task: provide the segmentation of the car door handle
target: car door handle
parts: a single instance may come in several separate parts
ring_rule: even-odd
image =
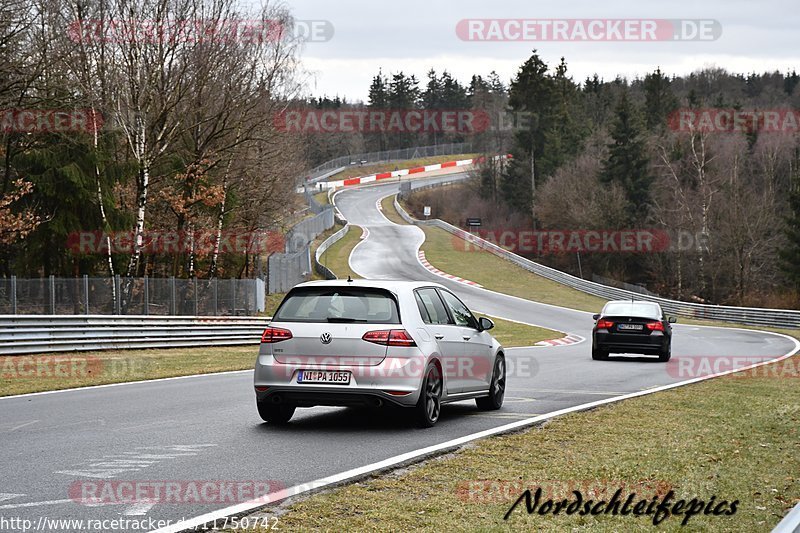
[[[471,338],[471,336],[462,336],[462,337],[465,341],[469,341]]]
[[[434,337],[438,340],[442,340],[444,337],[444,335],[442,334],[435,334]]]

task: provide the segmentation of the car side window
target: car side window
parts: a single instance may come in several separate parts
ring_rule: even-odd
[[[444,290],[439,290],[445,302],[449,308],[455,321],[458,326],[474,328],[477,329],[477,321],[467,307],[454,295],[448,291]]]
[[[420,289],[415,292],[415,296],[423,321],[428,324],[449,324],[450,320],[446,309],[435,289]]]

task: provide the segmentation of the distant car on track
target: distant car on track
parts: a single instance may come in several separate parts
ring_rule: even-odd
[[[489,318],[477,319],[455,295],[442,285],[426,282],[350,280],[308,282],[295,286],[286,296],[263,334],[254,374],[257,407],[262,420],[277,424],[288,422],[297,408],[321,405],[378,407],[392,405],[408,408],[423,428],[433,426],[440,417],[441,404],[473,398],[480,409],[495,410],[503,405],[506,378],[504,352],[500,344],[487,332],[495,326]]]
[[[595,322],[592,337],[592,359],[597,360],[606,360],[610,353],[630,353],[652,355],[658,355],[659,361],[666,362],[671,358],[672,323],[676,322],[675,318],[665,316],[660,306],[655,302],[628,300],[607,302],[600,314],[593,315]]]

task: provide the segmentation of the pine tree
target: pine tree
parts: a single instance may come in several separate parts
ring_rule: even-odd
[[[669,79],[661,73],[660,67],[651,74],[646,75],[643,83],[643,87],[645,96],[645,113],[646,125],[649,130],[653,131],[664,126],[666,116],[677,108],[677,101],[671,89]]]
[[[379,72],[373,79],[369,89],[368,100],[368,104],[370,108],[379,109],[386,108],[388,101],[388,83],[386,78],[380,69]]]
[[[650,189],[653,178],[649,173],[647,156],[641,133],[640,119],[636,109],[628,97],[627,91],[622,91],[616,110],[616,119],[611,132],[612,141],[609,145],[609,157],[604,163],[600,178],[603,183],[619,183],[623,188],[626,194],[629,206],[629,223],[635,225],[644,222],[648,213],[650,201]]]
[[[534,196],[537,178],[541,177],[541,159],[545,148],[545,134],[551,117],[555,90],[553,80],[548,74],[548,67],[534,51],[530,58],[524,63],[511,83],[509,94],[509,105],[512,111],[519,113],[527,113],[530,119],[530,127],[519,129],[515,134],[515,142],[512,150],[513,158],[508,165],[501,183],[501,190],[503,198],[510,207],[518,211],[530,213],[535,219],[535,200]]]
[[[436,109],[440,108],[442,100],[442,83],[434,69],[432,69],[427,73],[428,81],[424,90],[421,95],[421,101],[423,109]]]

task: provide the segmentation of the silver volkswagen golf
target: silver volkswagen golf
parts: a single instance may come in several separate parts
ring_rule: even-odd
[[[327,406],[373,406],[395,405],[408,408],[422,427],[430,427],[437,423],[443,403],[474,399],[479,409],[496,410],[502,406],[505,389],[505,361],[502,346],[486,331],[495,326],[489,318],[477,319],[451,291],[436,283],[398,281],[335,280],[303,283],[294,287],[285,297],[263,335],[254,375],[257,408],[263,420],[275,424],[287,423],[298,407]]]

